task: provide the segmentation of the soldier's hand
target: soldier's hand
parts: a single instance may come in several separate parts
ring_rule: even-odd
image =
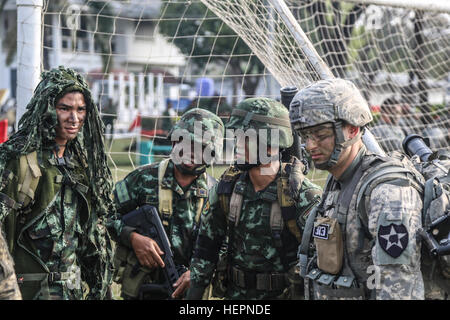
[[[177,289],[172,293],[172,298],[178,298],[183,296],[185,292],[190,286],[190,271],[188,270],[180,276],[178,280],[173,284],[173,287]]]
[[[165,265],[161,257],[164,253],[159,247],[157,243],[152,239],[148,237],[139,234],[133,231],[130,236],[130,241],[134,251],[138,260],[141,265],[150,268],[154,268],[158,266],[164,267]]]

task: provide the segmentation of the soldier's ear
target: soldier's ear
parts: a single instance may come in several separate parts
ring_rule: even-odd
[[[346,128],[348,133],[348,137],[347,138],[351,139],[355,137],[360,131],[360,128],[349,124],[346,124]]]

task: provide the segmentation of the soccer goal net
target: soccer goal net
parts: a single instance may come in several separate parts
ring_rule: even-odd
[[[173,123],[188,109],[197,107],[206,108],[226,120],[234,106],[244,98],[262,96],[280,99],[280,87],[293,86],[301,88],[329,74],[353,81],[369,101],[374,117],[370,128],[386,150],[401,149],[402,137],[414,133],[430,138],[431,148],[449,148],[450,96],[450,16],[448,6],[431,5],[432,1],[368,0],[361,1],[299,0],[191,0],[187,1],[165,0],[92,1],[66,0],[62,1],[46,1],[43,11],[43,69],[49,69],[61,65],[75,68],[88,79],[103,116],[110,165],[116,179],[120,179],[133,168],[168,156],[172,145],[165,138]],[[414,2],[423,3],[415,7]]]

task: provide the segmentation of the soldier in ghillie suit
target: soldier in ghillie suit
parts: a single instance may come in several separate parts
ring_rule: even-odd
[[[1,190],[0,220],[3,224],[6,240],[13,259],[20,289],[24,299],[104,299],[112,279],[112,257],[111,242],[106,230],[106,215],[113,211],[112,190],[112,177],[108,168],[102,135],[103,126],[87,85],[83,78],[73,70],[60,67],[43,74],[25,113],[19,123],[19,130],[0,146]],[[81,286],[83,280],[89,289],[86,293]]]
[[[0,300],[19,300],[22,298],[17,282],[16,275],[14,271],[14,263],[12,257],[11,258],[5,239],[4,241],[3,233],[0,229]]]
[[[115,253],[116,282],[121,283],[122,297],[126,299],[169,299],[169,292],[143,289],[143,285],[164,283],[162,268],[164,264],[161,258],[162,251],[154,239],[141,235],[133,228],[123,224],[120,217],[141,206],[149,204],[157,208],[170,243],[175,265],[189,267],[200,224],[200,219],[208,210],[208,192],[217,181],[206,173],[206,169],[222,151],[224,127],[219,117],[212,113],[203,109],[196,108],[184,113],[180,120],[174,125],[169,134],[174,145],[171,157],[160,162],[140,167],[129,174],[121,181],[116,184],[114,194],[118,215],[110,224],[111,233],[119,244]],[[190,270],[184,272],[175,284],[176,289],[172,297],[177,298],[183,297],[185,290],[189,286]],[[196,162],[195,155],[196,149],[201,149],[202,153]],[[210,152],[211,158],[202,157]]]
[[[227,128],[235,130],[236,146],[236,164],[227,169],[216,186],[210,193],[210,211],[204,216],[191,265],[191,286],[187,295],[187,299],[201,299],[204,291],[212,280],[213,296],[222,296],[227,299],[302,299],[300,279],[295,272],[296,255],[306,217],[314,205],[320,201],[321,189],[304,177],[304,167],[300,160],[293,157],[289,163],[281,163],[280,152],[294,144],[287,110],[282,104],[272,99],[264,98],[251,98],[243,101],[235,107],[227,124]]]
[[[361,139],[365,126],[373,120],[367,103],[353,83],[342,79],[320,80],[299,91],[290,103],[290,117],[293,128],[300,136],[316,167],[330,173],[324,189],[323,199],[308,219],[299,252],[300,273],[305,279],[305,294],[316,299],[375,299],[379,300],[404,299],[424,299],[424,285],[420,268],[421,250],[418,232],[422,225],[421,213],[422,205],[420,193],[420,175],[409,161],[401,155],[389,157],[372,153],[367,150]],[[308,244],[314,238],[315,252],[310,252]]]

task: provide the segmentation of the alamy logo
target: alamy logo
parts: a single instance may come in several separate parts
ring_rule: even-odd
[[[219,130],[204,130],[201,121],[194,121],[194,133],[190,132],[186,129],[180,129],[174,130],[171,136],[171,140],[176,143],[171,153],[171,159],[176,164],[188,163],[197,165],[208,164],[230,164],[226,162],[231,158],[231,163],[244,164],[268,164],[273,161],[279,160],[279,144],[280,136],[279,129],[262,129],[256,130],[252,128],[245,130],[239,129],[235,130],[231,129],[227,129],[224,138]],[[224,151],[228,155],[228,159],[222,156]],[[225,151],[224,147],[223,141],[225,141]]]
[[[375,265],[371,265],[367,267],[366,273],[371,275],[367,278],[366,285],[369,290],[380,289],[381,285],[381,276],[380,267]]]

